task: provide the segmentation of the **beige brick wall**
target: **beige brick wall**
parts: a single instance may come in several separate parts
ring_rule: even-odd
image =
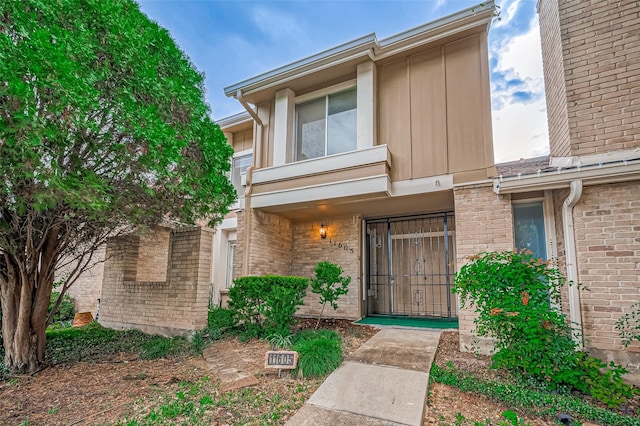
[[[206,228],[189,228],[171,231],[169,241],[169,262],[161,263],[161,256],[148,256],[145,262],[140,263],[137,254],[147,252],[157,246],[153,238],[119,238],[110,240],[107,245],[100,317],[100,323],[108,327],[123,329],[136,328],[148,333],[167,335],[186,335],[193,331],[206,327],[211,265],[213,230]],[[137,265],[142,264],[151,269],[150,259],[156,259],[159,263],[154,264],[157,270],[166,271],[167,281],[138,281],[130,278],[137,276]]]
[[[250,246],[251,244],[249,275],[275,274],[313,277],[315,265],[320,261],[330,261],[343,267],[345,273],[352,277],[349,293],[339,300],[339,309],[335,311],[329,307],[323,315],[344,318],[360,318],[359,292],[360,256],[359,228],[361,223],[360,218],[351,216],[327,219],[324,220],[328,233],[327,240],[320,240],[319,232],[320,219],[308,222],[293,223],[282,217],[254,210],[251,231]],[[245,220],[246,211],[238,212],[238,235],[234,268],[236,276],[242,276],[242,268],[244,244]],[[316,295],[308,288],[304,306],[297,313],[304,316],[317,314],[321,308]],[[348,250],[343,249],[344,244],[348,246]]]
[[[294,223],[293,228],[293,250],[292,275],[313,278],[315,265],[321,261],[328,261],[343,267],[344,274],[351,277],[349,292],[338,300],[338,309],[334,311],[328,304],[325,309],[322,317],[332,317],[356,319],[361,318],[360,291],[360,269],[361,261],[360,232],[361,220],[359,216],[347,216],[324,219],[323,221],[327,228],[327,238],[323,240],[319,235],[320,219],[310,222]],[[321,310],[317,295],[312,292],[309,286],[304,306],[298,311],[298,315],[318,315]]]
[[[570,156],[569,132],[566,89],[564,77],[563,56],[557,0],[540,0],[538,12],[540,17],[540,30],[545,83],[545,88],[548,124],[551,155],[555,157]]]
[[[292,225],[290,221],[282,217],[252,209],[251,234],[249,242],[250,246],[248,275],[263,275],[267,274],[286,275],[291,275],[292,235]],[[244,247],[245,240],[244,236],[246,231],[245,218],[248,212],[244,210],[237,212],[237,231],[236,250],[234,266],[234,277],[243,277]]]
[[[495,195],[490,184],[454,188],[456,231],[456,254],[458,269],[462,267],[467,261],[469,256],[485,251],[512,250],[514,242],[511,199],[509,195]],[[473,335],[475,314],[472,307],[459,308],[459,322],[460,344],[461,350],[478,350],[483,353],[488,353],[493,345],[489,339],[478,339]]]
[[[104,272],[105,246],[101,246],[93,255],[93,259],[94,265],[90,268],[82,273],[66,293],[74,299],[76,312],[91,312],[94,318],[97,312],[98,300],[101,296],[102,283]],[[56,279],[58,279],[58,273],[56,273]],[[63,274],[62,270],[59,274]]]
[[[140,241],[138,248],[136,276],[135,280],[143,282],[146,281],[153,282],[166,281],[167,277],[167,268],[160,266],[168,264],[170,237],[170,230],[166,228],[157,228],[151,231],[143,233],[140,237]]]
[[[635,345],[630,352],[623,353],[621,339],[615,327],[615,323],[630,307],[635,302],[640,301],[640,181],[610,185],[592,186],[585,188],[581,199],[574,209],[577,259],[579,267],[578,274],[579,281],[582,286],[581,299],[585,345],[591,351],[599,352],[606,350],[605,359],[621,359],[632,357],[635,364],[640,363],[640,345]]]
[[[558,8],[563,63],[570,137],[570,155],[582,155],[640,147],[640,14],[637,0],[541,0],[540,17],[544,59],[545,75],[549,86],[558,83],[557,52],[552,45],[558,33],[554,26],[554,8]],[[551,103],[549,123],[553,155],[564,155],[563,138],[556,138],[555,134],[563,132],[561,97],[558,84],[547,92]]]

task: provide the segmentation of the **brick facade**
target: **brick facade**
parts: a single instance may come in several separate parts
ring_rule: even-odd
[[[552,156],[585,155],[640,147],[640,31],[640,14],[637,0],[541,0],[539,6],[543,59],[546,85],[551,152]],[[565,137],[567,124],[569,129],[569,140]],[[564,83],[559,76],[563,71]],[[561,41],[561,53],[557,43]],[[568,141],[570,150],[565,149]],[[566,92],[562,94],[563,86]]]
[[[313,278],[315,265],[321,261],[329,261],[342,267],[345,275],[351,276],[351,280],[348,293],[340,298],[338,302],[339,308],[334,311],[330,306],[326,306],[322,316],[357,319],[361,317],[361,309],[359,301],[360,289],[360,266],[361,262],[360,235],[361,220],[359,216],[347,216],[324,220],[327,230],[327,236],[324,240],[319,237],[319,221],[295,223],[293,229],[293,254],[292,271],[293,275]],[[321,306],[318,302],[318,296],[312,292],[309,286],[304,306],[297,312],[301,315],[316,315],[320,313]]]
[[[485,251],[493,251],[512,250],[514,245],[512,208],[510,195],[497,195],[493,192],[491,183],[454,188],[454,193],[456,228],[456,253],[458,269],[467,262],[469,256]],[[492,348],[492,342],[488,339],[480,339],[473,335],[475,314],[472,307],[459,308],[459,330],[461,350],[477,350],[483,353],[489,353]]]
[[[627,351],[623,351],[620,335],[615,328],[615,323],[624,313],[628,312],[631,305],[640,300],[640,181],[616,184],[586,187],[582,197],[574,210],[577,260],[579,266],[578,277],[582,288],[581,299],[585,346],[592,353],[606,360],[614,360],[630,368],[640,365],[640,346],[637,341]]]
[[[98,301],[101,297],[102,283],[104,272],[105,247],[101,246],[93,255],[93,261],[95,264],[90,268],[82,273],[69,289],[66,293],[74,299],[76,312],[91,312],[95,319],[97,311]],[[55,274],[58,278],[58,273]]]
[[[213,230],[206,228],[189,228],[170,231],[162,230],[156,231],[155,235],[121,237],[112,239],[107,243],[105,269],[102,291],[102,302],[100,316],[100,323],[105,326],[118,329],[136,328],[151,334],[174,335],[187,335],[206,326],[209,291],[211,279],[212,244]],[[149,278],[151,281],[140,281],[137,277]],[[157,255],[156,252],[167,253],[166,262],[164,255]],[[159,246],[158,241],[165,242],[165,247]],[[159,280],[164,276],[166,280]]]
[[[253,209],[251,226],[249,275],[275,274],[313,277],[315,265],[320,261],[329,261],[342,266],[346,274],[352,277],[349,293],[339,300],[339,310],[325,309],[324,315],[329,317],[350,318],[356,319],[361,317],[359,300],[360,252],[359,232],[361,221],[357,215],[324,220],[328,230],[327,239],[323,240],[319,238],[319,225],[321,220],[306,222],[292,222],[279,216],[259,211]],[[239,211],[238,216],[238,232],[234,270],[235,276],[242,276],[244,253],[245,211]],[[318,314],[321,308],[316,295],[308,288],[304,306],[299,309],[298,314],[304,316]],[[343,249],[346,243],[348,250]]]

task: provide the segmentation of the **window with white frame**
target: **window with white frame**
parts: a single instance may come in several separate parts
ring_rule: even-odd
[[[233,185],[239,198],[244,195],[243,189],[241,183],[241,174],[245,172],[248,167],[252,164],[252,154],[250,153],[236,156],[232,159],[231,182]]]
[[[548,256],[547,254],[545,224],[544,210],[543,201],[530,202],[513,204],[513,214],[515,247],[518,249],[526,249],[531,251],[535,257],[547,260]]]
[[[330,94],[296,105],[296,119],[295,150],[294,154],[295,162],[355,150],[357,146],[357,95],[356,86],[346,90]]]
[[[227,258],[225,282],[225,287],[230,289],[233,285],[234,273],[234,268],[236,248],[236,240],[229,240],[227,244]]]

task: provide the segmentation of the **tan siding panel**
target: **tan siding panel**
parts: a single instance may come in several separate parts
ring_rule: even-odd
[[[486,168],[484,142],[484,127],[482,109],[483,108],[480,43],[478,34],[446,46],[446,68],[448,153],[449,171],[454,173],[464,171]]]
[[[412,179],[443,174],[447,173],[446,109],[446,92],[443,52],[441,47],[421,54],[412,56],[409,60],[410,83],[411,89],[411,101]]]
[[[406,61],[402,60],[385,65],[380,68],[378,76],[379,104],[379,138],[380,144],[387,144],[391,153],[392,159],[391,177],[393,181],[411,179],[411,151],[409,82]]]

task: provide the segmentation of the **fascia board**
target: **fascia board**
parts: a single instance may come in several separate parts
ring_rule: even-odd
[[[318,69],[326,68],[330,64],[332,66],[358,56],[367,55],[370,50],[377,44],[375,33],[370,34],[289,64],[275,69],[224,88],[225,95],[229,97],[234,96],[239,88],[244,93],[250,93],[254,89],[269,87],[297,76],[306,74],[311,70],[315,71]]]
[[[420,45],[430,43],[457,33],[463,32],[469,29],[481,26],[486,26],[488,31],[493,16],[494,6],[494,1],[477,5],[456,13],[452,14],[431,22],[421,25],[384,39],[379,42],[379,46],[375,51],[376,55],[376,59],[396,54]]]
[[[573,169],[557,172],[550,172],[540,175],[530,175],[494,180],[493,189],[496,194],[506,194],[530,191],[559,189],[568,187],[570,182],[576,180],[582,180],[584,186],[601,184],[622,182],[636,180],[640,180],[640,160],[636,160],[631,162],[606,165],[577,169]]]
[[[222,129],[247,122],[252,120],[250,115],[245,111],[229,116],[218,119],[213,119]]]

